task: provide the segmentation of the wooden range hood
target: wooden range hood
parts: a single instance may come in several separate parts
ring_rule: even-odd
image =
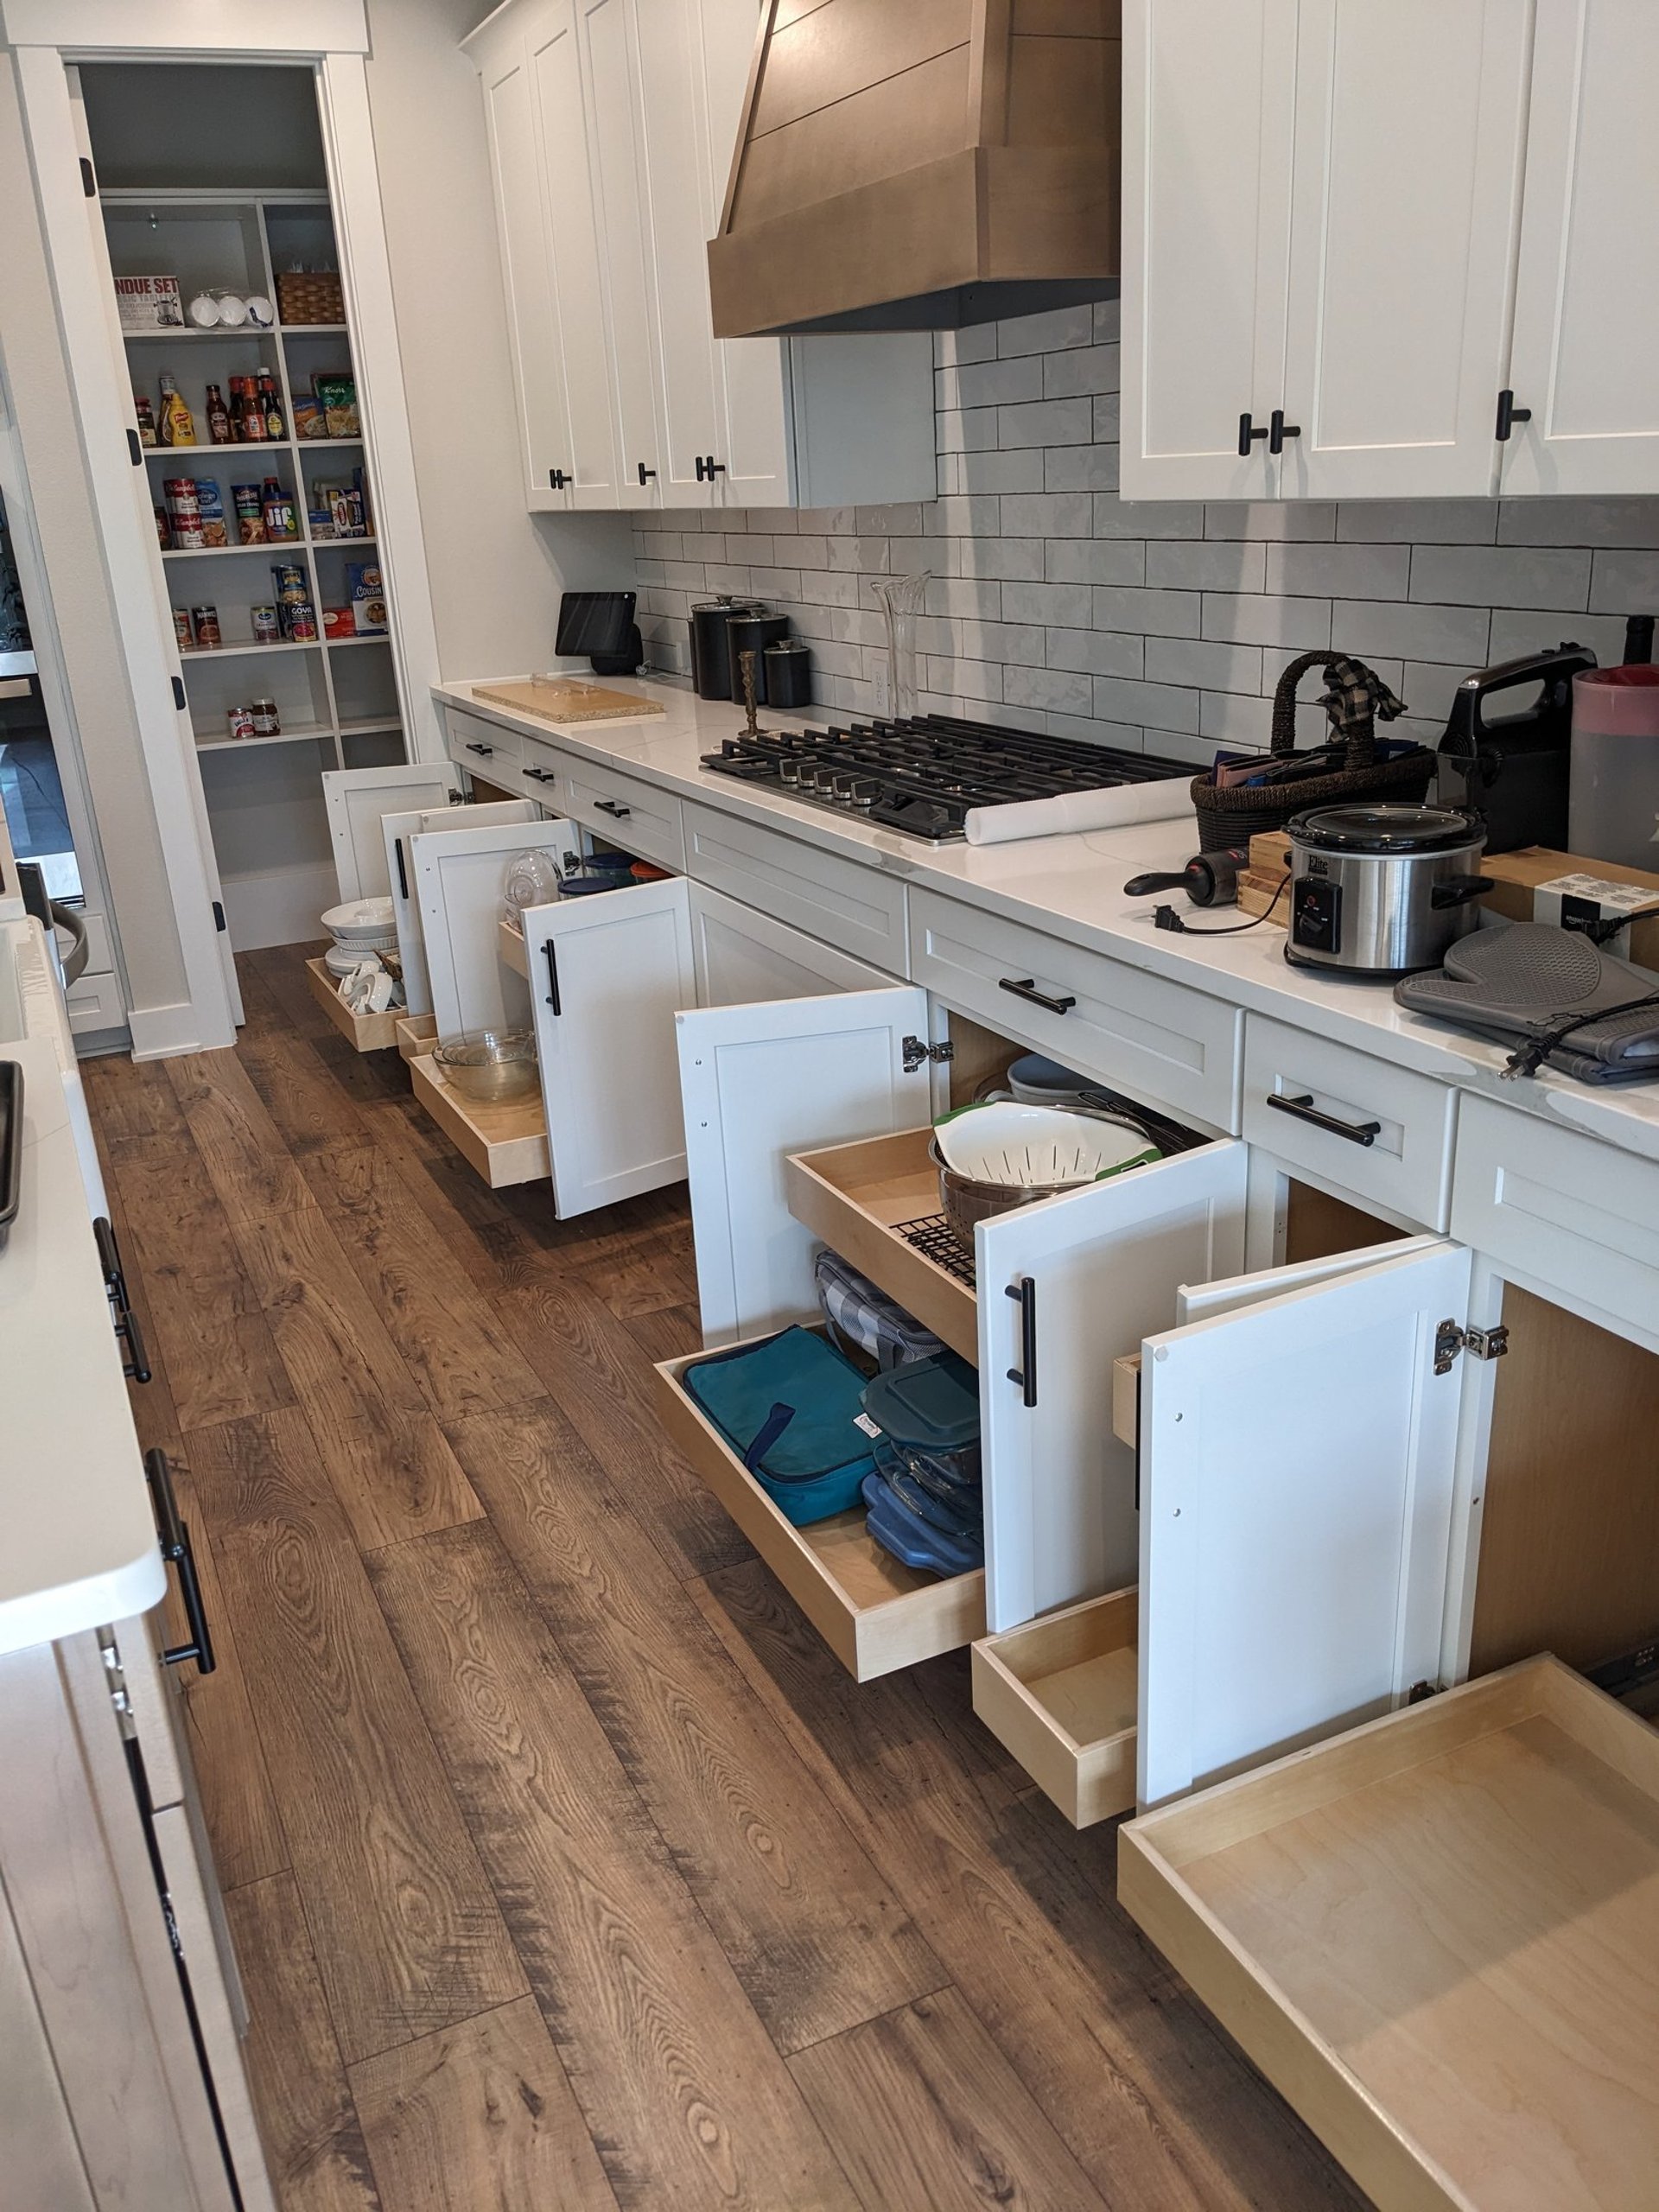
[[[949,328],[1117,295],[1121,119],[1121,0],[768,0],[761,21],[719,233],[708,247],[715,333],[721,338],[808,331]]]

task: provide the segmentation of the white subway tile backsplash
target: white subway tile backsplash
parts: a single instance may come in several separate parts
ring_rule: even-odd
[[[1586,550],[1475,546],[1445,546],[1419,542],[1411,554],[1411,596],[1413,600],[1489,607],[1586,607],[1589,592],[1591,555]]]
[[[1659,499],[1127,503],[1117,498],[1119,311],[1116,302],[935,336],[938,498],[926,502],[810,511],[734,510],[639,515],[634,530],[641,628],[652,664],[683,671],[690,603],[721,590],[755,595],[786,612],[814,651],[816,697],[839,713],[873,710],[872,669],[886,654],[886,625],[869,587],[882,575],[932,573],[915,632],[924,704],[1094,743],[1154,750],[1202,765],[1216,745],[1265,747],[1274,685],[1293,653],[1330,646],[1364,657],[1410,705],[1391,732],[1436,742],[1456,683],[1469,670],[1576,637],[1607,664],[1621,657],[1625,612],[1659,611]],[[1299,742],[1316,743],[1326,727],[1311,671],[1298,709]]]

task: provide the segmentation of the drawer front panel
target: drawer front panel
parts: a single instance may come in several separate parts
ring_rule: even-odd
[[[1443,1231],[1449,1217],[1452,1153],[1457,1094],[1450,1085],[1284,1024],[1251,1014],[1245,1025],[1243,1134],[1249,1143],[1359,1198],[1376,1203],[1414,1225]]]
[[[1659,1165],[1480,1096],[1465,1096],[1459,1115],[1450,1216],[1452,1236],[1541,1291],[1608,1317],[1636,1340],[1659,1348]]]
[[[66,999],[72,1033],[92,1033],[123,1027],[127,1021],[127,1011],[118,981],[112,973],[85,973],[67,988]]]
[[[444,712],[449,757],[485,779],[500,783],[504,778],[511,778],[509,787],[516,793],[518,787],[516,772],[524,755],[524,741],[517,732],[448,706]]]
[[[906,976],[906,887],[873,865],[849,860],[779,833],[698,804],[685,807],[686,873],[738,899],[871,962],[889,976]]]
[[[911,895],[911,976],[952,1007],[1080,1072],[1228,1134],[1238,1134],[1242,1012],[1221,1001],[1160,979],[1094,951],[918,889]]]
[[[655,786],[613,768],[594,766],[568,753],[556,755],[562,773],[561,794],[565,812],[594,833],[626,851],[678,873],[684,869],[685,854],[681,801]]]

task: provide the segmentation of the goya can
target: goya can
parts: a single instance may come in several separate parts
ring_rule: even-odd
[[[289,639],[295,642],[312,642],[317,639],[318,632],[315,609],[308,596],[298,600],[287,602],[285,608]]]

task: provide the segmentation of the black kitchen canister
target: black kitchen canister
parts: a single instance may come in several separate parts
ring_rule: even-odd
[[[723,594],[715,600],[691,605],[689,621],[693,687],[696,696],[712,699],[732,699],[741,696],[741,686],[735,680],[730,650],[728,625],[734,615],[759,615],[766,613],[763,603]]]
[[[733,699],[742,702],[741,655],[752,652],[755,656],[756,703],[769,704],[766,682],[765,649],[787,637],[790,627],[789,617],[782,614],[743,613],[733,614],[728,624]]]
[[[765,702],[776,709],[789,709],[806,706],[811,703],[811,654],[806,644],[799,639],[785,639],[766,646],[761,657]]]

